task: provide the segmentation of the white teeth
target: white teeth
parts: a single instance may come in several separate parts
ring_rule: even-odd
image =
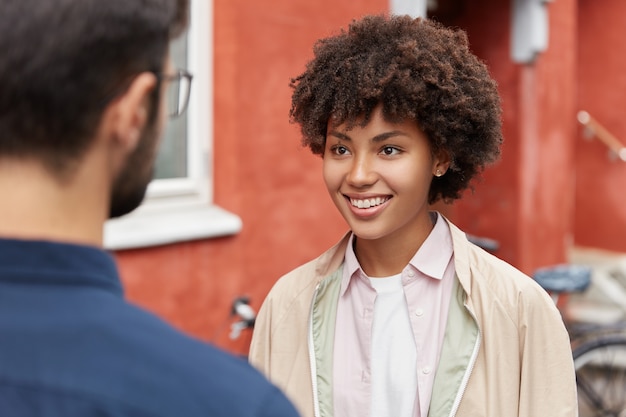
[[[388,198],[384,197],[385,198],[377,197],[376,198],[364,199],[350,199],[350,203],[354,206],[361,209],[364,208],[368,208],[380,205],[388,200]]]

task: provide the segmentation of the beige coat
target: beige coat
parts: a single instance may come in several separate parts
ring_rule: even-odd
[[[449,222],[453,241],[456,273],[458,283],[450,310],[445,338],[430,405],[429,417],[463,416],[468,417],[577,417],[576,386],[569,339],[558,311],[544,290],[530,278],[509,265],[468,242],[463,232]],[[347,237],[316,259],[292,271],[277,282],[264,302],[256,322],[249,356],[250,362],[286,393],[304,417],[332,417],[332,351],[335,309]]]

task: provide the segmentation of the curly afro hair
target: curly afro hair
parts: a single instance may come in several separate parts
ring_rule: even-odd
[[[390,123],[413,119],[429,139],[433,154],[443,151],[448,153],[452,162],[449,171],[441,177],[434,177],[429,193],[429,204],[441,199],[447,202],[460,198],[461,192],[469,187],[470,180],[482,171],[485,165],[498,159],[502,141],[500,100],[495,82],[490,76],[485,64],[470,52],[466,34],[425,19],[406,16],[391,16],[377,15],[353,21],[347,30],[342,30],[338,35],[318,40],[314,47],[314,58],[307,64],[305,72],[290,81],[293,90],[290,120],[300,125],[304,144],[315,154],[323,155],[329,121],[334,127],[346,123],[350,127],[361,121],[363,126],[368,123],[376,106],[381,105],[383,115]]]

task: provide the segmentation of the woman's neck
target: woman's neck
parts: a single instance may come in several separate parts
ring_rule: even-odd
[[[399,233],[386,236],[380,239],[370,240],[361,239],[355,236],[353,242],[353,249],[361,267],[366,274],[371,277],[383,277],[395,275],[401,273],[425,241],[434,227],[434,223],[430,215],[420,225],[409,230],[403,230]]]

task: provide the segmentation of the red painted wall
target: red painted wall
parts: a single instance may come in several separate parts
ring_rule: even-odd
[[[626,118],[623,113],[626,106],[626,54],[624,54],[626,2],[619,0],[605,0],[601,2],[590,0],[580,0],[578,49],[579,85],[578,109],[587,111],[617,138],[626,145]],[[586,141],[583,137],[581,128],[573,138],[577,147],[576,163],[575,228],[575,240],[577,245],[626,252],[626,163],[608,157],[608,148],[596,139]]]
[[[573,237],[574,195],[575,189],[574,164],[576,123],[576,80],[577,0],[561,0],[548,4],[550,29],[548,49],[538,59],[534,68],[521,67],[521,116],[519,123],[522,156],[520,175],[523,179],[521,193],[523,200],[518,222],[521,239],[519,252],[520,256],[519,266],[528,273],[539,267],[566,261]],[[527,119],[534,119],[535,125],[527,129]],[[529,95],[526,89],[532,89]]]

